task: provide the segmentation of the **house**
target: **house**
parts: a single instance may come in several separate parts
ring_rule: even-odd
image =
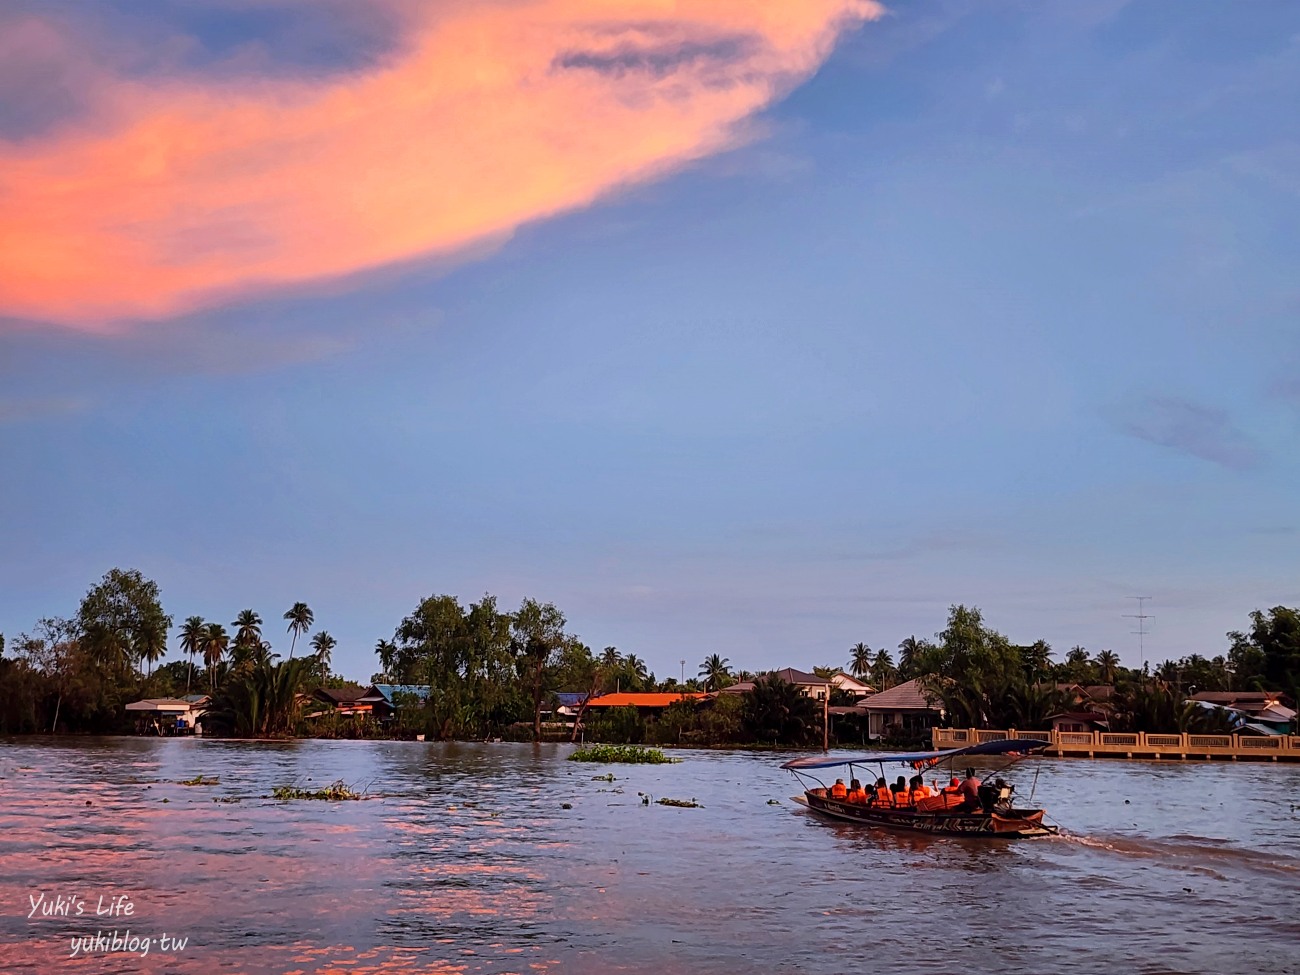
[[[850,695],[859,703],[876,692],[876,688],[842,671],[829,678],[833,689],[842,691]]]
[[[1202,692],[1194,695],[1189,699],[1206,709],[1220,709],[1230,712],[1235,724],[1244,732],[1268,735],[1284,735],[1290,733],[1296,719],[1297,713],[1293,706],[1294,702],[1286,695],[1277,691],[1242,691],[1238,692]]]
[[[369,705],[377,718],[384,719],[392,716],[399,707],[413,705],[421,708],[427,701],[431,692],[430,685],[408,685],[376,684],[369,687],[361,697],[355,700],[355,705]]]
[[[828,698],[832,686],[831,681],[812,673],[805,672],[792,668],[788,668],[772,672],[767,676],[774,676],[794,685],[806,696],[819,701]]]
[[[146,721],[141,722],[144,732],[167,736],[178,735],[201,734],[202,715],[211,701],[207,695],[188,695],[180,698],[145,699],[125,705],[125,710]]]
[[[1072,711],[1052,715],[1049,719],[1051,723],[1050,730],[1054,732],[1082,732],[1105,731],[1109,730],[1109,720],[1108,715],[1099,711]]]
[[[330,710],[319,713],[335,713],[341,715],[359,715],[372,714],[375,706],[364,699],[374,688],[363,688],[358,685],[339,688],[316,688],[311,695],[312,699],[328,706]]]
[[[918,737],[939,723],[944,713],[939,703],[914,679],[868,697],[858,706],[869,715],[868,736],[873,739],[895,735],[903,737]]]

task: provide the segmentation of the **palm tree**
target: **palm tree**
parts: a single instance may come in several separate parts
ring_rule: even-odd
[[[398,652],[396,644],[392,641],[380,639],[377,643],[375,649],[383,673],[391,677],[393,676]]]
[[[188,618],[182,626],[181,631],[181,650],[189,655],[190,666],[187,678],[187,694],[189,693],[192,677],[194,655],[202,650],[206,629],[206,624],[202,617],[196,615]]]
[[[137,646],[137,651],[141,659],[148,663],[148,674],[151,675],[153,663],[165,656],[166,652],[166,632],[155,627],[147,629],[141,636]]]
[[[260,616],[252,609],[245,609],[239,613],[236,619],[231,625],[236,628],[234,640],[236,646],[243,647],[253,646],[261,642],[261,627],[263,622]]]
[[[1097,656],[1095,662],[1100,671],[1102,683],[1107,684],[1114,684],[1116,672],[1120,664],[1119,656],[1111,650],[1103,650]]]
[[[897,674],[892,658],[888,651],[883,648],[876,652],[870,668],[871,680],[879,689],[886,690],[893,686],[894,680]]]
[[[866,644],[860,641],[850,649],[851,657],[850,668],[853,676],[860,679],[866,677],[870,674],[872,665],[872,649]]]
[[[329,670],[331,650],[337,645],[337,641],[325,631],[321,631],[314,635],[311,641],[311,645],[314,651],[318,669],[321,679],[325,679],[329,675]]]
[[[215,691],[216,681],[216,666],[223,658],[229,645],[229,636],[224,626],[216,622],[208,624],[202,642],[202,651],[209,673],[211,690]]]
[[[295,603],[282,617],[290,623],[286,631],[293,635],[291,646],[290,659],[293,659],[294,649],[298,636],[309,631],[314,621],[314,615],[306,603],[300,601]]]
[[[732,679],[728,660],[715,653],[705,658],[700,667],[698,675],[708,691],[716,691],[729,684]]]
[[[622,660],[622,656],[615,646],[607,646],[603,651],[600,660],[602,666],[610,670],[617,668]]]
[[[639,687],[643,686],[649,677],[647,665],[634,654],[628,654],[623,660],[623,666],[628,674]]]
[[[899,675],[909,679],[917,675],[916,671],[920,662],[920,658],[925,646],[923,642],[912,635],[901,641],[898,647],[900,653],[898,669]]]

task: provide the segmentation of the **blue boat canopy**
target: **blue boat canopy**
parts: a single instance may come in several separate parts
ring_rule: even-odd
[[[871,764],[896,762],[904,764],[923,762],[937,762],[946,759],[964,756],[1027,754],[1050,746],[1051,742],[1034,739],[1001,739],[954,749],[912,753],[882,752],[859,755],[843,758],[814,757],[795,759],[783,764],[781,769],[802,770],[825,768],[853,764]]]

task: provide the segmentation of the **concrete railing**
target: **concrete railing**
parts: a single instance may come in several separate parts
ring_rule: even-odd
[[[1031,731],[979,729],[952,729],[934,728],[931,741],[936,749],[963,747],[983,742],[1013,739],[1030,739],[1051,742],[1044,754],[1056,756],[1093,757],[1254,760],[1300,761],[1300,736],[1256,736],[1229,734],[1199,735],[1195,734]]]

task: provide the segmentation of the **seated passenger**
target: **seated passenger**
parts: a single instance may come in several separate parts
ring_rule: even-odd
[[[960,784],[959,795],[964,799],[964,807],[969,810],[980,809],[983,805],[980,795],[981,780],[975,774],[974,769],[968,769],[965,780]]]
[[[849,791],[847,797],[847,802],[855,804],[865,804],[867,801],[867,794],[859,781],[855,778],[851,780]]]
[[[880,807],[887,807],[892,805],[892,793],[887,784],[885,778],[879,777],[875,784],[873,805]]]
[[[913,777],[910,783],[910,793],[913,804],[922,799],[929,798],[932,794],[931,790],[925,785],[922,776],[918,775]]]
[[[847,798],[847,789],[841,777],[837,779],[830,791],[832,798],[843,800]]]
[[[911,804],[911,799],[908,788],[906,778],[900,775],[892,787],[893,797],[893,802],[896,808],[905,808]]]
[[[942,794],[947,795],[956,795],[959,793],[961,783],[958,777],[954,775],[951,779],[949,785],[942,789]]]

